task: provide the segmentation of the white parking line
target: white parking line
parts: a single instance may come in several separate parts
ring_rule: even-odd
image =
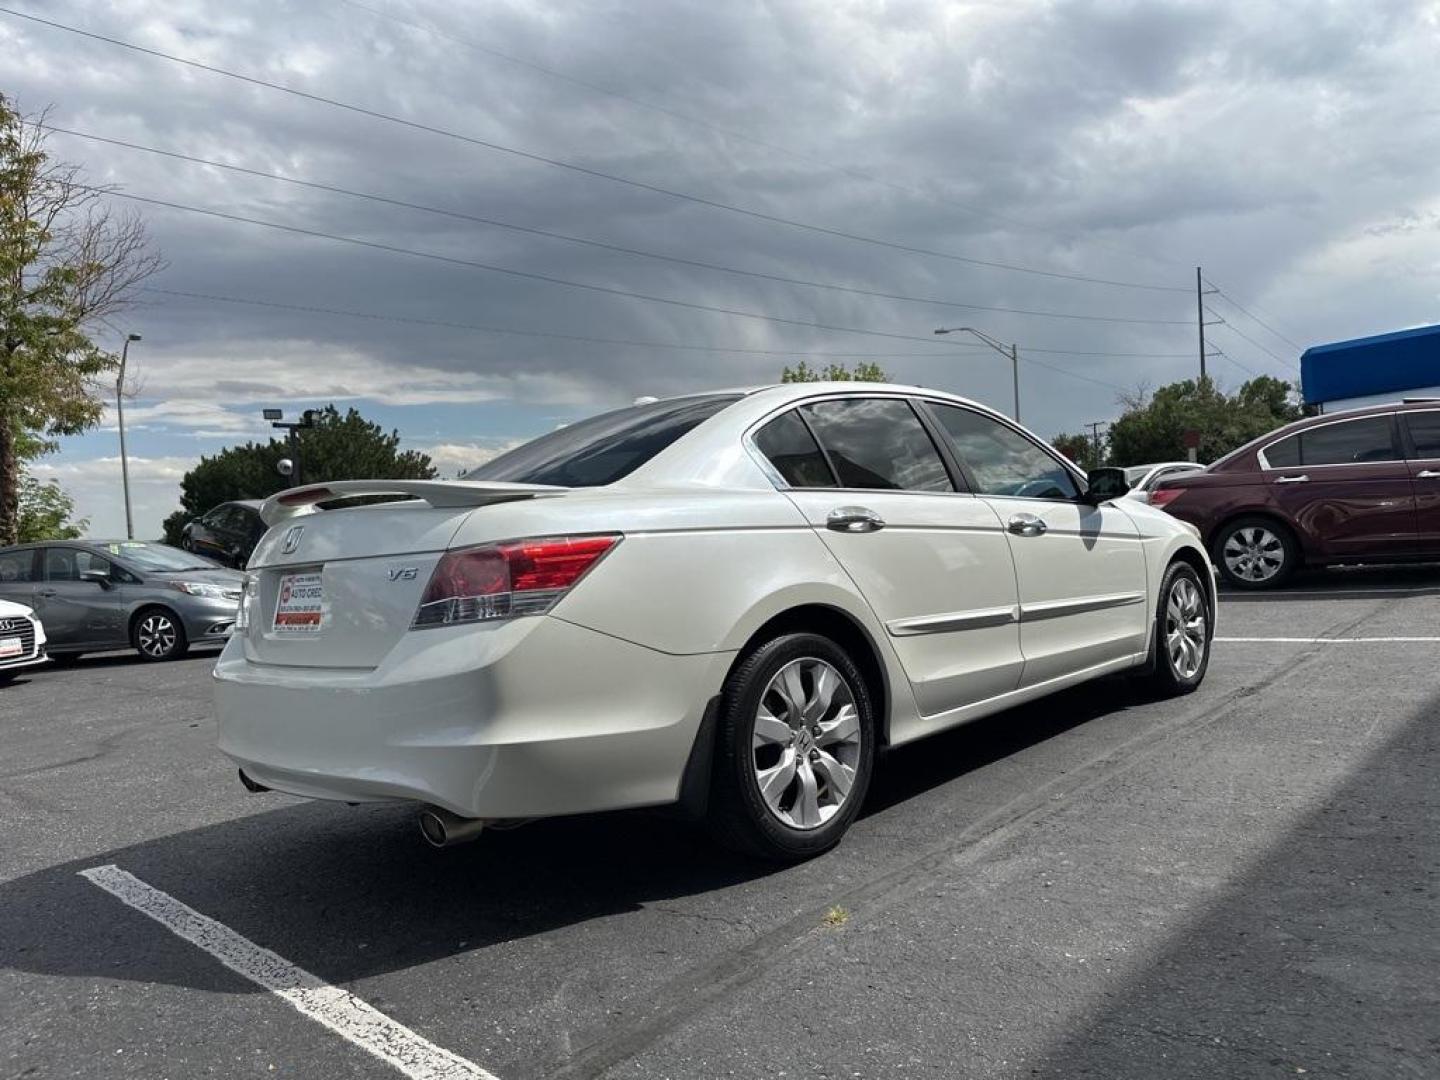
[[[1213,640],[1224,643],[1282,643],[1305,644],[1347,644],[1370,643],[1440,643],[1440,636],[1389,636],[1367,637],[1217,637]]]
[[[496,1080],[492,1073],[428,1041],[345,990],[335,987],[112,864],[80,871],[81,876],[217,959],[226,967],[266,989],[302,1013],[416,1080]]]

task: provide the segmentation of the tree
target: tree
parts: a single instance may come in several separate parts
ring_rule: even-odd
[[[305,483],[358,479],[433,479],[437,474],[428,456],[418,451],[399,451],[399,432],[386,432],[352,407],[342,416],[333,404],[315,412],[315,425],[298,431],[299,451]],[[293,453],[287,441],[272,439],[264,443],[250,442],[204,458],[182,478],[181,508],[164,521],[164,541],[177,544],[185,524],[220,503],[240,499],[262,499],[283,489],[292,483],[275,468],[280,460]]]
[[[18,501],[18,543],[29,543],[50,540],[63,540],[76,539],[83,535],[88,526],[88,520],[69,521],[74,509],[73,501],[54,480],[44,483],[29,475],[22,475]]]
[[[1244,383],[1235,395],[1227,395],[1209,378],[1182,381],[1159,388],[1151,395],[1140,392],[1121,398],[1126,411],[1110,426],[1109,437],[1112,462],[1121,466],[1168,460],[1183,460],[1188,455],[1183,433],[1191,430],[1199,433],[1198,461],[1207,464],[1255,438],[1303,416],[1290,384],[1270,376],[1261,376]]]
[[[25,119],[0,95],[0,545],[16,542],[20,530],[21,446],[24,440],[80,433],[98,422],[102,409],[96,381],[115,366],[115,358],[95,344],[90,334],[124,308],[138,285],[163,265],[150,248],[140,219],[114,216],[102,201],[106,189],[84,184],[78,167],[53,161],[47,151],[43,117]]]
[[[1055,449],[1088,472],[1099,467],[1101,462],[1093,439],[1090,435],[1061,433],[1052,440],[1052,444]]]
[[[803,358],[793,369],[787,366],[782,370],[781,383],[796,383],[834,381],[889,382],[889,375],[876,363],[858,363],[853,371],[840,364],[830,364],[823,371],[811,369]]]

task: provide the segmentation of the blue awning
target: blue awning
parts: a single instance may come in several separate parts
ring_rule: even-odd
[[[1440,386],[1440,324],[1316,346],[1308,349],[1301,356],[1302,389],[1305,404],[1319,403]]]

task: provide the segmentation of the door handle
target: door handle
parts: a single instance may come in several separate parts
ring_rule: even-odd
[[[1417,474],[1417,478],[1433,479],[1440,478],[1440,471],[1427,469],[1419,471]]]
[[[1048,527],[1044,521],[1035,515],[1024,513],[1013,515],[1008,521],[1007,528],[1010,533],[1021,536],[1039,536],[1046,532]]]
[[[879,531],[886,524],[879,514],[863,506],[846,506],[834,509],[827,515],[826,528],[839,532],[860,533]]]
[[[1308,475],[1302,474],[1293,476],[1283,476],[1277,477],[1275,482],[1279,484],[1286,484],[1308,482],[1309,478]]]

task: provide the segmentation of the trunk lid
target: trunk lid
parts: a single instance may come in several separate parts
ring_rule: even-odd
[[[433,569],[467,518],[491,504],[562,495],[570,489],[527,485],[432,481],[350,481],[293,489],[270,498],[260,511],[271,528],[250,557],[249,570],[252,580],[248,629],[242,632],[246,656],[254,662],[280,666],[370,669],[378,665],[408,630]],[[412,495],[405,501],[318,511],[315,504],[359,495]]]

